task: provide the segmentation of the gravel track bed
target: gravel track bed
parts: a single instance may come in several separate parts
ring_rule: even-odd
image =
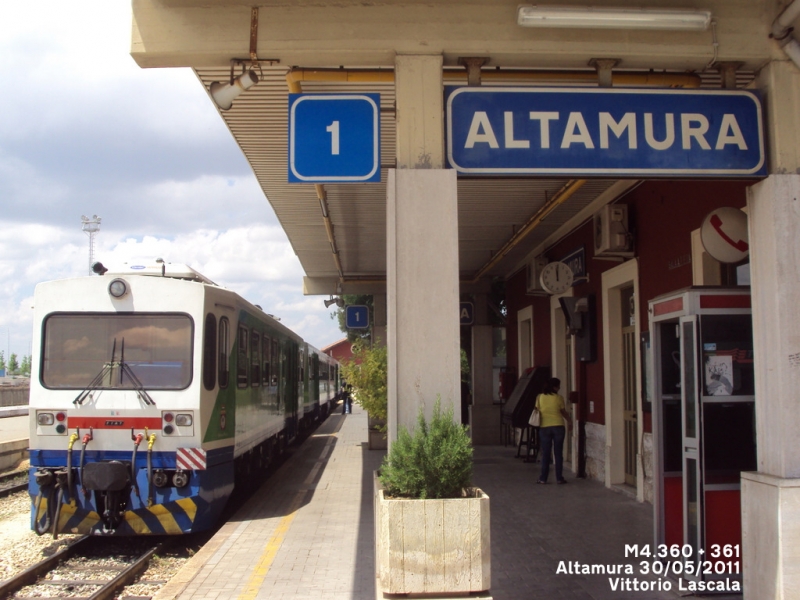
[[[51,535],[37,536],[30,528],[30,499],[27,492],[22,491],[0,499],[0,580],[6,580],[54,553],[80,536],[74,535],[61,535],[54,541]],[[139,582],[128,587],[119,596],[152,596],[172,577],[199,548],[197,544],[187,539],[188,546],[178,543],[161,555],[154,557],[145,573],[140,577]],[[109,565],[119,566],[124,560],[110,556],[77,559],[60,567],[57,577],[62,580],[108,580]],[[57,593],[62,595],[87,595],[98,589],[86,586],[75,586],[65,594],[59,586],[41,584],[25,588],[25,595],[53,596]],[[98,542],[108,542],[108,554],[114,554],[127,545],[133,546],[133,540],[142,543],[144,539],[125,540],[107,538]],[[70,570],[69,564],[74,564],[77,568]]]

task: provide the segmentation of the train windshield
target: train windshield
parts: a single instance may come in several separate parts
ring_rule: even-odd
[[[191,383],[191,372],[193,325],[190,316],[183,314],[55,314],[45,320],[41,378],[44,387],[56,389],[80,389],[89,386],[95,389],[184,389]]]

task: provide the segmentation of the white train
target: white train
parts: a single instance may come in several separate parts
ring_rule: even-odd
[[[156,262],[152,264],[132,264],[111,273],[98,263],[95,270],[102,275],[41,283],[35,289],[32,370],[30,398],[30,493],[32,501],[32,528],[39,533],[69,533],[118,535],[181,534],[211,528],[234,489],[259,482],[259,475],[308,424],[327,416],[339,385],[339,365],[264,311],[185,266]]]

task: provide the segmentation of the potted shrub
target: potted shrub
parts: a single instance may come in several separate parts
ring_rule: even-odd
[[[382,591],[393,594],[426,594],[486,591],[490,586],[490,552],[489,497],[479,489],[471,486],[472,470],[472,444],[465,427],[453,421],[453,407],[442,413],[438,398],[431,419],[428,423],[421,411],[413,434],[402,427],[376,478],[375,524],[376,538],[376,568]]]
[[[343,378],[351,386],[354,400],[368,412],[369,442],[369,449],[387,449],[386,438],[388,401],[387,380],[387,346],[368,346],[364,340],[358,340],[353,345],[353,358],[342,365]]]

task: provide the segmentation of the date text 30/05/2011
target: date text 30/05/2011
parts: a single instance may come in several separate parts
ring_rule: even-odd
[[[610,589],[614,591],[672,591],[705,592],[741,592],[740,546],[736,545],[712,545],[707,552],[701,549],[696,553],[690,545],[629,545],[625,544],[625,557],[646,558],[635,564],[589,564],[576,561],[560,561],[556,570],[556,574],[583,575],[617,575],[608,578]]]

